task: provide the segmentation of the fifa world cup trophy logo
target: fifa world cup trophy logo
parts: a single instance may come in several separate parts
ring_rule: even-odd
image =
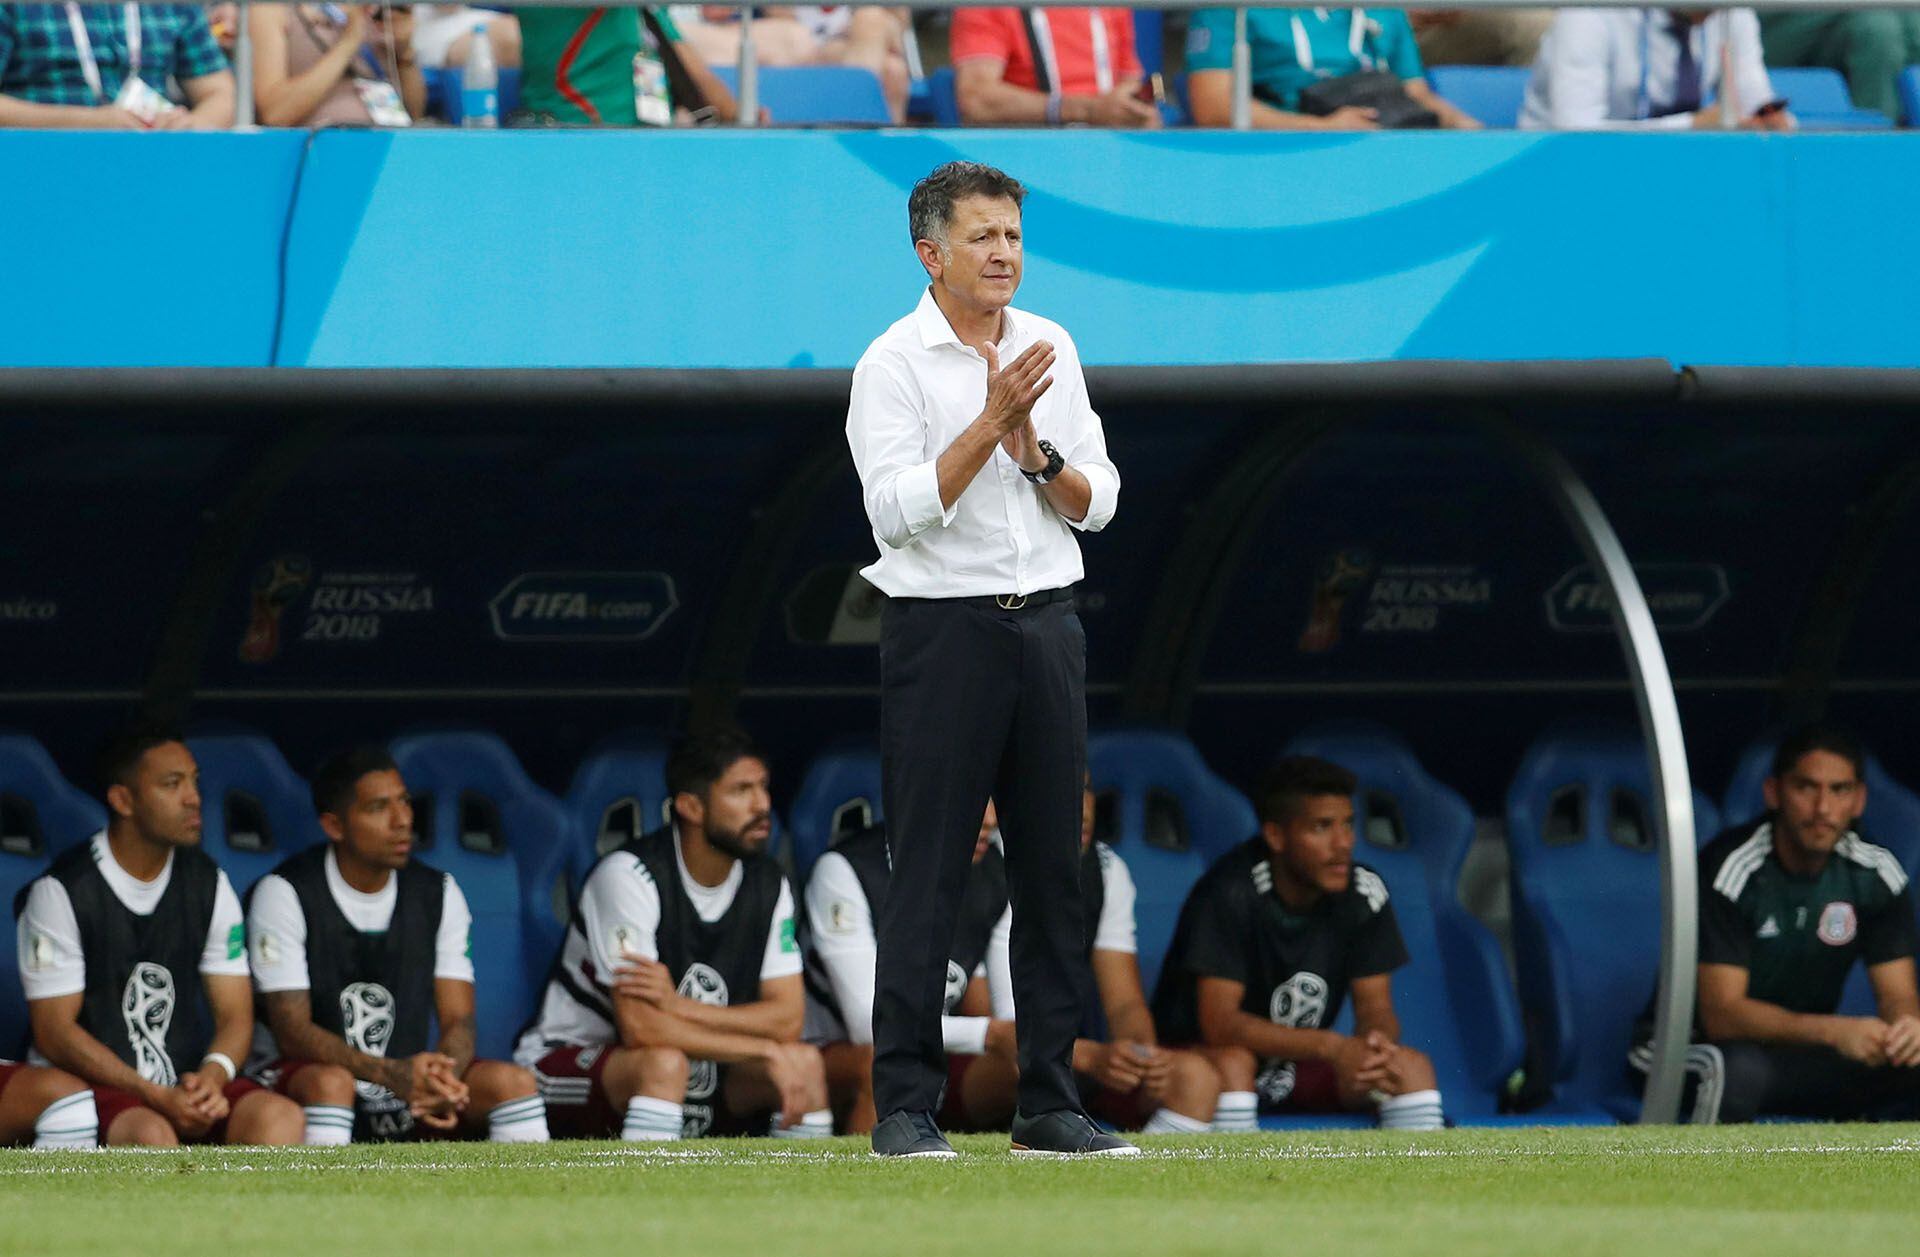
[[[1346,550],[1334,554],[1322,563],[1314,587],[1307,624],[1299,640],[1299,650],[1304,653],[1326,653],[1339,644],[1342,612],[1349,597],[1365,583],[1373,568],[1372,556],[1362,550]]]
[[[275,658],[280,646],[281,620],[284,612],[311,579],[311,563],[302,556],[282,556],[262,565],[256,574],[252,589],[249,622],[239,650],[240,658],[246,663],[261,664]]]
[[[136,1070],[142,1078],[162,1086],[175,1086],[178,1080],[175,1067],[167,1050],[166,1041],[176,1003],[175,983],[168,969],[153,962],[141,962],[133,969],[123,993],[122,1011]]]

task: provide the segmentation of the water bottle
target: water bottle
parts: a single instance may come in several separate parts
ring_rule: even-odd
[[[498,75],[487,27],[483,24],[475,24],[470,51],[462,75],[462,127],[487,129],[498,128],[499,122]]]

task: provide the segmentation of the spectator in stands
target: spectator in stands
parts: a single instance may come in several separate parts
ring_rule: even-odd
[[[539,8],[518,10],[522,44],[521,106],[532,124],[563,126],[656,126],[737,120],[736,99],[686,40],[664,8]]]
[[[751,31],[757,60],[763,66],[843,65],[867,69],[878,77],[895,122],[903,121],[911,84],[901,40],[910,20],[910,9],[869,6],[808,6],[756,9]],[[739,10],[728,5],[686,6],[690,19],[676,16],[683,34],[709,64],[728,65],[737,63],[740,46]]]
[[[1517,8],[1513,9],[1412,9],[1407,12],[1424,65],[1531,66],[1540,42],[1554,17],[1552,8]]]
[[[205,9],[195,5],[0,4],[0,128],[220,130],[233,125],[236,88],[227,63],[212,34]],[[185,99],[184,106],[167,97],[170,81],[177,81]]]
[[[1346,103],[1323,113],[1310,112],[1302,91],[1370,71],[1384,71],[1397,77],[1407,100],[1426,116],[1392,125],[1436,125],[1447,128],[1478,129],[1481,123],[1436,95],[1426,81],[1420,53],[1406,15],[1399,10],[1271,8],[1247,10],[1253,96],[1250,122],[1258,129],[1371,130],[1383,126],[1381,107]],[[1186,63],[1189,74],[1188,95],[1194,120],[1199,126],[1220,127],[1231,125],[1234,9],[1224,8],[1195,11],[1189,26]]]
[[[535,1023],[520,1039],[516,1059],[534,1070],[548,1103],[549,1122],[564,1135],[667,1140],[711,1134],[769,1133],[790,1138],[831,1135],[832,1122],[821,1052],[803,1041],[804,1001],[792,892],[777,863],[764,852],[772,831],[768,766],[742,733],[725,729],[692,733],[674,745],[666,768],[673,815],[668,826],[638,838],[599,860],[585,881]]]
[[[28,1143],[37,1148],[91,1148],[98,1145],[98,1118],[93,1093],[82,1080],[60,1070],[0,1060],[0,1148]]]
[[[885,827],[874,825],[841,841],[817,860],[806,886],[803,934],[807,1006],[807,1040],[822,1047],[835,1117],[845,1133],[870,1133],[876,1121],[871,1074],[873,1051],[872,1017],[877,949],[874,921],[891,875]],[[942,1123],[960,1129],[1005,1129],[1013,1113],[1017,1055],[1013,1022],[990,1018],[985,965],[990,941],[1006,914],[1008,897],[1004,858],[995,843],[996,821],[990,804],[980,826],[971,873],[949,955],[942,1033],[951,1068]]]
[[[1258,1112],[1374,1111],[1387,1128],[1430,1129],[1443,1125],[1434,1067],[1424,1054],[1400,1042],[1389,976],[1408,959],[1383,879],[1352,859],[1355,776],[1335,764],[1309,757],[1289,757],[1276,764],[1261,782],[1258,798],[1261,831],[1215,863],[1193,888],[1183,908],[1155,997],[1155,1017],[1168,1041],[1203,1044],[1223,1077],[1214,1129],[1253,1130]],[[1346,1036],[1332,1029],[1350,990],[1354,1001],[1354,1033]]]
[[[1144,77],[1135,50],[1132,11],[1124,8],[966,8],[953,11],[949,46],[959,112],[965,124],[990,126],[1082,124],[1116,128],[1156,128],[1163,122],[1156,105],[1142,95]]]
[[[247,18],[254,46],[254,92],[257,117],[262,125],[284,127],[405,127],[426,113],[426,85],[412,44],[413,16],[405,7],[358,5],[261,4],[249,5]]]
[[[254,1076],[304,1107],[308,1145],[344,1144],[354,1140],[401,1140],[446,1134],[483,1135],[496,1142],[546,1142],[545,1106],[530,1071],[507,1062],[475,1059],[475,975],[471,955],[471,912],[454,877],[412,860],[413,813],[406,786],[392,758],[380,747],[366,747],[334,755],[319,768],[311,784],[318,820],[329,841],[293,856],[259,881],[249,898],[248,934],[264,1021],[273,1041]]]
[[[520,26],[516,16],[498,10],[461,5],[416,5],[414,9],[413,48],[422,65],[428,69],[457,68],[465,65],[472,45],[475,27],[484,25],[497,68],[520,67],[522,54]]]
[[[1893,853],[1862,838],[1855,828],[1867,802],[1863,752],[1850,734],[1819,724],[1792,731],[1777,749],[1764,790],[1767,814],[1720,834],[1699,855],[1698,1033],[1706,1041],[1688,1053],[1696,1122],[1745,1122],[1761,1115],[1782,1114],[1840,1120],[1913,1113],[1920,1104],[1920,991],[1916,991],[1914,902],[1906,873]],[[1845,981],[1856,960],[1865,964],[1877,1005],[1877,1016],[1837,1016]],[[1651,1060],[1644,1043],[1629,1058],[1642,1071]]]
[[[19,963],[37,1057],[92,1084],[104,1143],[161,1146],[190,1142],[293,1145],[303,1137],[301,1109],[237,1073],[253,1038],[254,1014],[240,905],[226,876],[200,848],[201,804],[195,759],[171,730],[134,727],[111,738],[100,763],[109,811],[109,827],[55,860],[48,874],[32,882],[19,913]]]
[[[1143,988],[1137,957],[1134,884],[1126,864],[1105,844],[1094,841],[1095,799],[1090,782],[1083,793],[1081,837],[1081,885],[1089,928],[1086,965],[1082,973],[1082,1027],[1074,1045],[1074,1070],[1089,1113],[1120,1129],[1171,1134],[1203,1133],[1210,1130],[1221,1088],[1220,1075],[1204,1053],[1161,1046]],[[998,1017],[1015,1017],[1010,965],[1011,912],[1006,912],[995,929],[986,960],[993,1012]],[[1004,1079],[1009,1108],[1017,1075]]]
[[[1762,60],[1758,26],[1753,10],[1589,9],[1561,9],[1542,43],[1519,119],[1520,128],[1565,130],[1722,128],[1720,97],[1727,92],[1736,127],[1753,130],[1788,130],[1795,124],[1792,116],[1777,104]],[[1733,68],[1733,84],[1722,84],[1723,49]]]
[[[1767,64],[1780,67],[1820,66],[1839,70],[1846,76],[1852,98],[1859,107],[1876,109],[1898,124],[1901,115],[1896,86],[1897,76],[1906,65],[1920,64],[1920,10],[1881,9],[1851,12],[1770,10],[1758,18]]]

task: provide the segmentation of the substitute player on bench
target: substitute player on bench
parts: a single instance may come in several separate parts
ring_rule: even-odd
[[[544,1105],[531,1072],[510,1063],[475,1059],[475,978],[470,951],[471,912],[453,877],[412,859],[413,813],[406,787],[393,758],[377,746],[338,753],[319,768],[312,783],[313,804],[329,843],[296,854],[260,880],[250,896],[249,929],[255,976],[273,1043],[256,1074],[304,1107],[310,1145],[457,1133],[505,1142],[542,1142],[548,1138]]]

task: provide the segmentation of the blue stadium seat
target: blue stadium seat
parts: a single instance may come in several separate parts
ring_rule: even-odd
[[[71,785],[60,773],[38,741],[20,733],[0,732],[0,902],[9,911],[0,934],[0,1058],[21,1059],[29,1036],[26,1006],[17,975],[16,934],[12,912],[15,901],[32,881],[44,873],[51,856],[86,839],[106,826],[105,808]]]
[[[813,864],[839,837],[883,820],[879,753],[870,742],[848,742],[821,753],[810,763],[789,811],[793,868],[798,885],[803,886]]]
[[[443,118],[452,125],[459,125],[463,122],[462,72],[460,68],[427,69],[424,74],[428,90],[427,111],[430,116]],[[501,121],[520,106],[521,69],[513,67],[501,67],[498,71],[498,109]]]
[[[1902,108],[1905,124],[1909,128],[1920,127],[1920,66],[1909,66],[1902,70],[1897,79],[1897,89]]]
[[[1434,92],[1488,127],[1510,129],[1517,126],[1531,72],[1528,67],[1488,66],[1435,66],[1427,68],[1427,77]]]
[[[1252,806],[1244,796],[1212,771],[1194,746],[1180,733],[1151,729],[1120,729],[1093,734],[1088,741],[1089,766],[1096,793],[1115,796],[1117,822],[1109,842],[1127,865],[1137,886],[1136,913],[1140,967],[1147,991],[1153,991],[1183,903],[1195,880],[1224,852],[1255,833],[1258,827]]]
[[[1859,826],[1862,836],[1893,851],[1910,877],[1920,877],[1920,797],[1889,775],[1877,758],[1869,753],[1866,766],[1867,804]],[[1750,745],[1740,758],[1723,800],[1730,825],[1758,817],[1766,810],[1761,785],[1769,773],[1778,738],[1769,736]],[[1873,1015],[1877,1006],[1864,966],[1856,966],[1849,976],[1839,1010],[1849,1015]]]
[[[1435,1064],[1449,1116],[1470,1120],[1496,1113],[1504,1084],[1525,1055],[1524,1031],[1508,970],[1496,939],[1461,904],[1458,893],[1462,869],[1474,836],[1473,812],[1463,798],[1428,775],[1402,740],[1384,729],[1345,723],[1310,730],[1289,741],[1286,753],[1314,755],[1339,764],[1358,775],[1356,859],[1377,870],[1386,882],[1411,961],[1394,976],[1394,999],[1406,1042],[1428,1052]]]
[[[759,102],[770,114],[774,125],[888,126],[893,121],[878,77],[867,69],[849,66],[764,67],[758,69]],[[738,75],[736,67],[716,66],[712,70],[731,92],[738,93]]]
[[[236,893],[244,899],[255,882],[291,855],[326,838],[317,823],[307,783],[293,771],[275,745],[261,733],[235,730],[190,736],[187,742],[200,769],[203,824],[202,847],[228,875]]]
[[[1768,74],[1776,95],[1789,100],[1789,108],[1804,130],[1877,130],[1891,128],[1892,122],[1877,110],[1860,108],[1853,102],[1844,78],[1839,71],[1825,67],[1769,67]]]
[[[458,879],[474,914],[473,940],[480,1054],[496,1058],[509,1057],[516,1032],[530,1017],[562,934],[551,912],[550,889],[566,855],[567,814],[558,801],[532,783],[509,748],[496,736],[476,730],[416,734],[394,740],[391,749],[414,799],[421,858]]]
[[[576,769],[563,803],[568,815],[564,890],[554,898],[562,926],[570,909],[570,900],[598,858],[632,838],[656,829],[666,822],[667,794],[665,772],[667,745],[659,736],[629,731],[602,742]]]
[[[1569,726],[1536,739],[1524,757],[1507,796],[1507,824],[1513,883],[1514,948],[1522,1003],[1556,1090],[1544,1113],[1590,1114],[1596,1110],[1626,1121],[1637,1114],[1639,1102],[1625,1064],[1634,1025],[1655,990],[1660,952],[1660,872],[1655,847],[1651,778],[1642,741],[1636,733],[1611,727]],[[1718,828],[1717,808],[1697,789],[1693,795],[1697,829],[1709,835]]]
[[[961,125],[955,81],[955,73],[951,67],[943,67],[933,72],[926,81],[935,125],[943,127],[957,127]]]

